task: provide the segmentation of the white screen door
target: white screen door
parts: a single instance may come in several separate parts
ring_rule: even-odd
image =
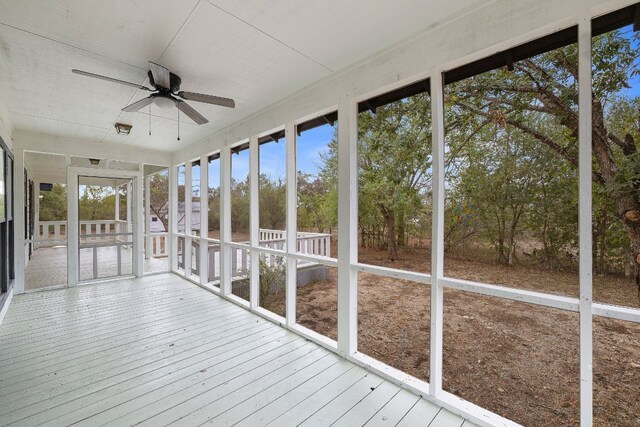
[[[134,252],[136,248],[133,227],[133,205],[135,201],[134,192],[135,187],[133,178],[94,176],[78,175],[78,196],[77,200],[78,214],[78,279],[82,282],[134,275]]]
[[[142,195],[142,173],[138,171],[129,171],[97,168],[67,167],[68,246],[67,255],[68,286],[74,286],[81,282],[87,282],[125,276],[141,276],[143,272],[143,256],[136,251],[143,240]]]

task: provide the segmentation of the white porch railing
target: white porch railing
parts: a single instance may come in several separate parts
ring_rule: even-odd
[[[305,254],[329,257],[331,256],[331,235],[323,233],[297,232],[297,252]],[[259,236],[259,246],[275,249],[284,250],[285,238],[285,231],[281,230],[260,229]]]
[[[298,232],[297,237],[297,249],[299,253],[327,257],[331,257],[331,234]],[[250,256],[249,249],[241,248],[231,248],[231,277],[245,277],[250,268]],[[260,235],[259,246],[272,249],[285,250],[285,231],[279,230],[260,229]],[[208,250],[208,277],[210,283],[220,279],[220,243],[209,243]],[[195,275],[199,275],[200,262],[198,241],[192,239],[191,250],[191,272]],[[185,237],[178,237],[178,266],[184,269],[184,255]],[[269,255],[264,260],[270,265],[274,262],[276,255]],[[299,265],[310,265],[315,263],[301,261]],[[250,242],[240,242],[246,244]]]
[[[84,238],[89,242],[100,242],[105,240],[108,236],[101,237],[102,234],[123,233],[127,233],[127,222],[123,220],[100,220],[96,221],[80,221],[80,228],[79,230],[80,236],[91,235],[91,237]],[[67,225],[67,221],[38,221],[38,229],[36,235],[38,246],[48,246],[56,243],[65,242],[67,235],[66,231]]]
[[[151,251],[148,255],[155,258],[158,257],[164,257],[168,256],[169,250],[168,237],[169,233],[165,232],[159,232],[157,233],[151,233],[145,236],[145,240],[150,247]]]
[[[96,243],[103,242],[107,240],[114,240],[112,236],[99,236],[117,233],[127,233],[127,221],[123,220],[97,220],[95,221],[80,221],[80,237],[90,235],[91,237],[82,238],[86,242],[92,242]],[[66,243],[67,233],[66,234],[67,221],[39,221],[38,228],[36,235],[36,247],[48,247]],[[151,257],[163,257],[168,256],[169,245],[168,244],[168,233],[164,232],[152,233],[147,237],[150,237]]]
[[[39,221],[37,229],[35,234],[38,247],[39,246],[50,246],[54,244],[66,241],[66,233],[67,221]]]

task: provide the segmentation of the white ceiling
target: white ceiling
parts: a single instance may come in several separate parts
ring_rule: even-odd
[[[471,6],[487,0],[330,0],[316,1],[284,0],[102,0],[0,0],[0,91],[14,128],[104,142],[115,142],[160,150],[172,151],[197,141],[222,128],[249,116],[302,88],[409,36],[468,10]],[[119,109],[149,94],[129,87],[72,74],[70,70],[76,68],[140,84],[146,84],[147,61],[158,62],[182,78],[182,89],[234,98],[237,108],[231,109],[193,102],[189,103],[210,120],[208,124],[199,127],[182,115],[180,122],[181,142],[177,142],[177,110],[151,109],[151,136],[149,136],[149,112],[123,113]],[[117,121],[134,125],[130,136],[117,135],[113,126]]]

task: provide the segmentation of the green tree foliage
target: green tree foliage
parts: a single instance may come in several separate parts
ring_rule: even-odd
[[[270,179],[267,175],[261,174],[259,177],[259,224],[260,228],[280,230],[284,230],[286,225],[286,183],[282,178]]]
[[[484,127],[496,126],[509,130],[508,134],[521,133],[520,139],[529,139],[537,143],[527,153],[547,152],[546,160],[534,168],[540,181],[531,197],[529,229],[537,233],[545,245],[545,259],[557,259],[560,250],[568,254],[576,254],[577,229],[575,225],[576,215],[566,215],[566,206],[577,208],[576,184],[569,185],[577,175],[578,137],[577,46],[572,45],[516,63],[514,71],[496,70],[447,86],[447,117],[453,128],[449,129],[448,140],[454,151],[464,151],[467,143],[481,144]],[[638,35],[630,37],[619,30],[594,38],[593,122],[594,241],[600,270],[604,271],[631,258],[637,262],[640,251],[640,192],[640,169],[637,148],[639,134],[638,99],[631,99],[625,92],[634,76],[638,73],[636,65],[640,55],[636,47]],[[553,159],[554,168],[543,172],[540,168]],[[505,142],[505,138],[493,138],[493,142]],[[561,206],[552,206],[554,200],[563,202]],[[563,186],[566,190],[565,198],[559,191]],[[636,281],[640,277],[636,263]]]
[[[575,267],[578,253],[578,71],[577,48],[575,44],[515,63],[514,70],[498,69],[448,85],[445,89],[446,174],[445,239],[448,250],[473,245],[492,249],[496,259],[507,264],[528,261],[545,264],[550,268]],[[640,99],[632,97],[627,90],[638,75],[638,35],[620,30],[599,36],[593,39],[593,116],[594,254],[599,272],[622,272],[632,259],[636,267],[636,280],[640,283],[637,263],[640,259],[640,155],[637,150],[640,133]],[[362,244],[386,249],[391,259],[398,258],[397,246],[408,245],[410,241],[428,242],[430,235],[431,149],[428,95],[418,95],[360,114],[358,124],[359,230]],[[324,160],[323,177],[337,177],[336,149]],[[310,222],[312,212],[319,211],[309,201],[302,204]],[[313,184],[322,189],[323,180]]]
[[[115,220],[115,192],[113,187],[96,185],[81,186],[79,201],[79,221]],[[116,190],[120,191],[119,210],[119,218],[125,219],[127,214],[126,201],[126,192],[121,187]]]
[[[301,230],[324,233],[331,230],[337,223],[337,191],[334,192],[329,182],[317,176],[303,173],[299,171],[297,179],[298,195],[298,229]]]
[[[415,229],[425,217],[421,215],[425,209],[430,209],[431,177],[431,121],[428,95],[420,94],[377,108],[375,112],[364,112],[359,115],[358,160],[359,182],[359,228],[365,245],[372,243],[386,247],[390,260],[398,259],[397,247],[406,245],[408,236],[415,233]],[[383,240],[378,239],[383,234]]]
[[[219,186],[215,188],[208,188],[208,227],[209,231],[215,231],[220,229],[220,191]]]
[[[250,212],[249,175],[246,179],[241,181],[233,179],[231,181],[231,228],[232,232],[245,233],[249,233],[249,216]]]
[[[40,221],[62,221],[67,219],[67,195],[66,186],[61,184],[53,184],[52,191],[44,191],[40,192],[41,197],[40,202],[40,208],[39,217]]]

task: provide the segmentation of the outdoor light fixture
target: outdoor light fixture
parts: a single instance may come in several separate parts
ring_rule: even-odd
[[[97,166],[95,165],[99,165],[100,161],[100,159],[94,158],[89,158],[89,160],[91,164],[92,165]]]
[[[132,125],[129,125],[120,123],[116,123],[115,126],[115,128],[118,134],[125,135],[129,135],[132,127]]]

